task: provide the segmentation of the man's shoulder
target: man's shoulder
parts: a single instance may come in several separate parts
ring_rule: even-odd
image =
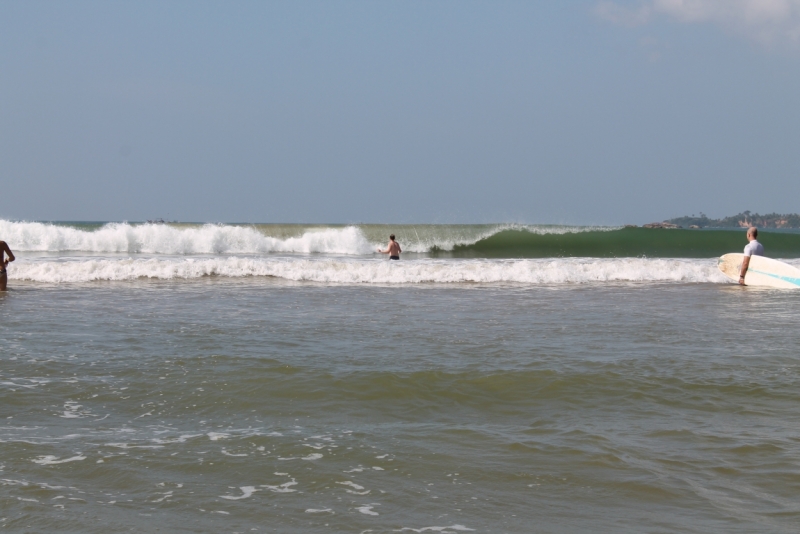
[[[763,255],[764,249],[763,245],[757,241],[753,240],[745,246],[744,251],[745,255]]]

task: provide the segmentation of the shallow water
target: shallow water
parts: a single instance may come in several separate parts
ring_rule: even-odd
[[[800,519],[800,366],[797,292],[747,289],[716,283],[658,282],[523,284],[330,284],[286,281],[275,277],[205,278],[51,283],[16,281],[0,301],[0,329],[4,342],[0,382],[0,525],[10,531],[109,532],[310,532],[417,531],[444,532],[795,532]]]

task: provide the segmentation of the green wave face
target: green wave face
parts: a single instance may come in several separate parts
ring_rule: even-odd
[[[683,258],[708,258],[742,250],[747,243],[744,232],[723,230],[711,231],[664,229],[626,228],[612,231],[588,231],[576,233],[550,234],[536,234],[523,230],[504,230],[470,245],[456,245],[451,252],[432,250],[431,255],[440,257],[493,258],[602,257],[660,257]],[[762,232],[759,236],[759,242],[763,244],[768,256],[782,258],[800,258],[800,234]]]

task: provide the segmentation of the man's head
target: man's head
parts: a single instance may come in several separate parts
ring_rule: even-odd
[[[747,239],[750,240],[754,240],[757,238],[758,232],[756,227],[749,227],[747,231]]]
[[[391,241],[395,241],[395,235],[393,234],[392,233],[389,237]]]

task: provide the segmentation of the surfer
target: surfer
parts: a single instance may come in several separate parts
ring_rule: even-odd
[[[740,285],[745,285],[745,276],[749,266],[750,260],[752,255],[764,256],[764,247],[757,240],[758,232],[756,226],[748,228],[746,236],[749,242],[744,249],[744,256],[741,268],[739,282]]]
[[[396,242],[394,233],[389,236],[390,241],[389,242],[386,250],[378,249],[378,252],[385,254],[389,254],[389,260],[399,260],[401,256],[399,256],[402,251],[400,245]]]
[[[9,262],[15,261],[15,257],[5,241],[0,241],[0,262],[2,262],[0,265],[0,291],[6,291],[7,285],[7,272],[6,268]],[[7,254],[8,258],[3,257]]]

